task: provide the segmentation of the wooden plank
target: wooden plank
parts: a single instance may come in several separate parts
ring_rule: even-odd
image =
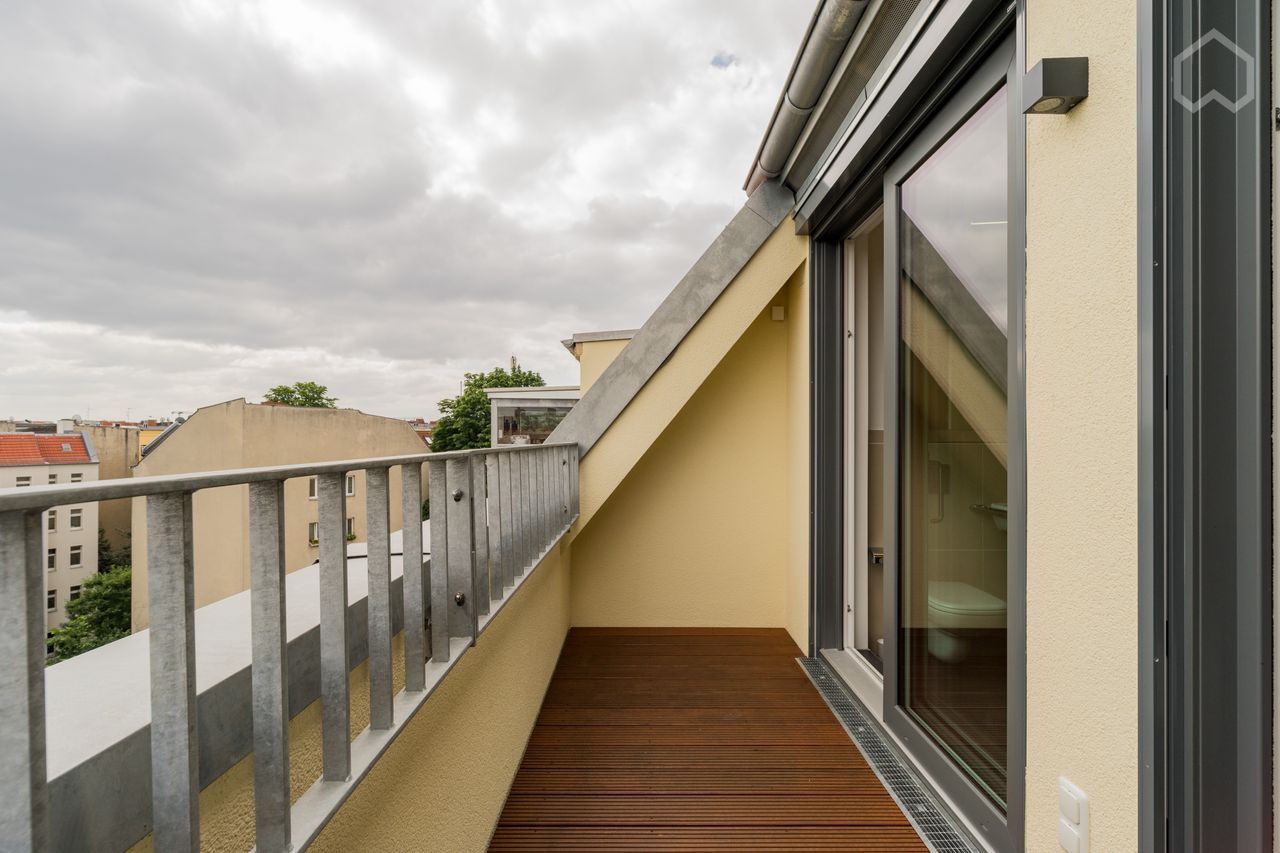
[[[491,851],[725,850],[924,851],[924,845],[795,662],[800,650],[782,629],[589,628],[571,630],[490,846]]]

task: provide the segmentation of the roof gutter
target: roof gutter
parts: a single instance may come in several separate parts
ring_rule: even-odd
[[[779,176],[810,115],[865,11],[871,0],[821,0],[794,63],[743,188],[750,194],[764,181]]]

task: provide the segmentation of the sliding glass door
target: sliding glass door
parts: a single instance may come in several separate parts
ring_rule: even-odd
[[[886,725],[998,850],[1018,846],[1008,820],[1020,796],[1022,677],[1019,660],[1022,641],[1025,470],[1022,381],[1022,252],[1022,199],[1016,145],[1022,131],[1010,47],[990,56],[936,111],[931,121],[906,145],[884,175],[885,465],[884,469],[886,625],[883,708]]]
[[[991,799],[1004,809],[1008,791],[1007,766],[1008,273],[1007,252],[1008,201],[1007,96],[1003,87],[994,93],[900,183],[898,194],[899,404],[899,605],[901,705],[913,719]]]

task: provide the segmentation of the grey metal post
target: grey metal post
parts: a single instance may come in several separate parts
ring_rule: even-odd
[[[392,623],[390,577],[389,514],[389,472],[387,468],[366,469],[366,500],[368,539],[367,548],[368,590],[368,658],[370,718],[370,728],[374,730],[390,729],[393,723],[392,642]]]
[[[501,536],[500,508],[501,502],[501,485],[499,473],[499,454],[489,454],[484,457],[485,478],[487,483],[487,495],[485,520],[488,555],[490,590],[490,598],[494,601],[500,601],[504,592],[504,576],[502,563],[504,552]]]
[[[568,526],[568,447],[561,447],[556,452],[556,532],[561,535]]]
[[[195,675],[194,604],[191,499],[190,493],[172,493],[147,497],[147,522],[151,719],[150,736],[152,771],[152,824],[155,849],[169,851],[194,851],[199,849],[199,789]]]
[[[402,497],[402,552],[405,662],[405,688],[407,692],[419,692],[425,689],[425,623],[422,526],[421,519],[421,463],[401,465]]]
[[[35,510],[29,512],[15,511],[0,514],[0,623],[13,629],[0,634],[0,719],[4,723],[0,728],[0,849],[43,852],[48,846],[44,673],[45,623],[44,592],[45,582],[42,558],[41,511]]]
[[[324,473],[317,476],[320,553],[320,637],[323,758],[323,780],[328,781],[344,781],[350,777],[350,732],[349,673],[347,639],[347,548],[345,529],[345,473]]]
[[[513,517],[511,496],[512,476],[511,453],[496,454],[494,458],[497,465],[498,503],[497,507],[500,555],[499,561],[502,583],[504,590],[513,586],[514,580],[514,540],[512,527]]]
[[[534,545],[532,531],[532,500],[533,490],[532,470],[530,464],[530,452],[521,450],[518,455],[520,481],[520,492],[517,503],[519,510],[518,528],[521,538],[521,551],[517,574],[522,577],[528,569],[534,552]]]
[[[456,596],[449,616],[449,637],[473,637],[472,611],[475,606],[472,561],[471,508],[469,499],[471,490],[469,458],[449,458],[445,464],[448,499],[445,503],[448,534],[447,550],[445,554],[433,553],[434,558],[444,557],[449,586]]]
[[[490,549],[488,531],[488,521],[487,454],[475,453],[469,457],[471,471],[472,495],[471,503],[472,507],[473,554],[476,583],[476,615],[488,615],[490,608]],[[497,598],[501,598],[501,590],[499,586]]]
[[[539,449],[535,460],[538,466],[539,480],[539,515],[538,522],[539,544],[539,557],[547,550],[550,537],[550,510],[551,487],[548,462],[550,457],[547,449]]]
[[[253,728],[256,849],[262,853],[282,853],[290,848],[290,780],[289,771],[285,573],[284,484],[280,480],[249,484],[249,532],[250,538]]]
[[[511,459],[512,483],[512,520],[514,541],[513,580],[523,574],[527,556],[526,527],[524,515],[527,489],[525,475],[524,452],[516,452]]]
[[[450,660],[450,612],[455,607],[450,597],[450,586],[448,574],[448,508],[451,503],[447,480],[446,461],[429,461],[430,529],[430,554],[429,571],[431,624],[430,641],[432,660],[439,663]]]
[[[571,491],[570,506],[570,518],[576,518],[580,512],[580,484],[579,480],[580,450],[578,446],[570,447],[570,487]]]

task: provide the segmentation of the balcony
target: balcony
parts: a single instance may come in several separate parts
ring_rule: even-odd
[[[801,651],[781,629],[569,629],[569,533],[578,515],[578,447],[569,443],[8,490],[0,494],[4,623],[9,662],[0,694],[5,720],[4,850],[127,849],[141,841],[156,849],[344,849],[376,843],[369,802],[397,788],[437,793],[440,812],[413,798],[395,805],[409,825],[420,824],[446,849],[493,849],[776,849],[924,849],[913,829],[796,663]],[[40,512],[60,504],[144,496],[148,521],[150,629],[46,671],[43,665],[43,574],[38,558]],[[251,590],[197,611],[193,608],[192,494],[228,485],[249,485]],[[285,575],[280,546],[283,482],[318,477],[320,556],[319,565]],[[347,546],[344,477],[366,471],[371,536],[367,547]],[[400,468],[405,518],[416,515],[425,470],[433,511],[429,523],[388,531],[389,470]]]

